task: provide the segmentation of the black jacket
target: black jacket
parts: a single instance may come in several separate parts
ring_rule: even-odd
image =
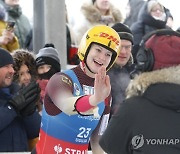
[[[136,55],[138,51],[139,47],[139,43],[140,43],[144,35],[145,35],[155,30],[159,29],[170,28],[166,26],[166,25],[168,14],[166,13],[169,13],[165,7],[165,14],[166,16],[165,21],[159,20],[156,19],[152,17],[148,11],[147,6],[148,6],[148,2],[149,1],[145,2],[141,9],[140,9],[137,21],[133,24],[132,25],[130,28],[133,34],[134,40],[134,44],[132,52],[135,61],[136,63]]]
[[[180,66],[172,68],[164,69],[141,74],[133,80],[128,87],[128,92],[127,94],[128,98],[125,102],[121,104],[117,113],[112,117],[108,126],[105,132],[100,140],[100,144],[103,149],[109,154],[180,154]]]
[[[112,68],[108,71],[108,74],[110,78],[111,86],[112,102],[111,109],[111,113],[114,113],[117,109],[119,105],[119,104],[123,102],[125,98],[125,92],[128,85],[130,81],[130,72],[134,69],[130,67],[132,66],[126,65],[128,66],[121,67],[116,64],[114,64]]]

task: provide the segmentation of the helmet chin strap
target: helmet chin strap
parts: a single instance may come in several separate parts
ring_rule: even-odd
[[[91,73],[95,74],[97,73],[95,73],[91,70],[87,64],[87,63],[84,62],[84,59],[81,64],[82,64],[83,71],[84,71],[86,75],[85,67],[87,67],[87,68]]]

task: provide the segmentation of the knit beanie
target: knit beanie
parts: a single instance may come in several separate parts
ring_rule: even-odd
[[[131,42],[133,45],[133,37],[132,33],[130,29],[127,25],[121,23],[117,23],[112,26],[112,27],[119,35],[121,40],[122,39],[127,40]]]
[[[13,59],[9,52],[6,50],[2,48],[0,48],[0,67],[6,66],[6,65],[10,64],[14,64]]]
[[[61,70],[60,65],[60,61],[58,52],[55,48],[51,47],[47,47],[40,49],[38,54],[36,56],[36,67],[38,67],[45,64],[51,65],[52,67],[56,69],[57,73],[58,72]]]

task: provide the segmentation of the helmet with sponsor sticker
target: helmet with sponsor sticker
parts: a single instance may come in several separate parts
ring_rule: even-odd
[[[116,59],[119,54],[121,45],[121,41],[119,36],[117,32],[115,30],[108,26],[104,25],[97,25],[88,30],[83,36],[80,43],[78,51],[78,55],[80,60],[85,62],[91,45],[92,43],[96,43],[102,46],[111,51],[113,52],[112,57],[110,62],[107,68],[105,69],[109,70],[114,63]]]

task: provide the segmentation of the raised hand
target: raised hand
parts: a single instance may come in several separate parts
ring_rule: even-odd
[[[103,65],[98,71],[98,72],[95,76],[94,91],[94,95],[90,96],[89,100],[91,105],[95,106],[100,103],[100,102],[105,100],[109,95],[111,90],[110,80],[108,75],[106,75],[106,69]]]

